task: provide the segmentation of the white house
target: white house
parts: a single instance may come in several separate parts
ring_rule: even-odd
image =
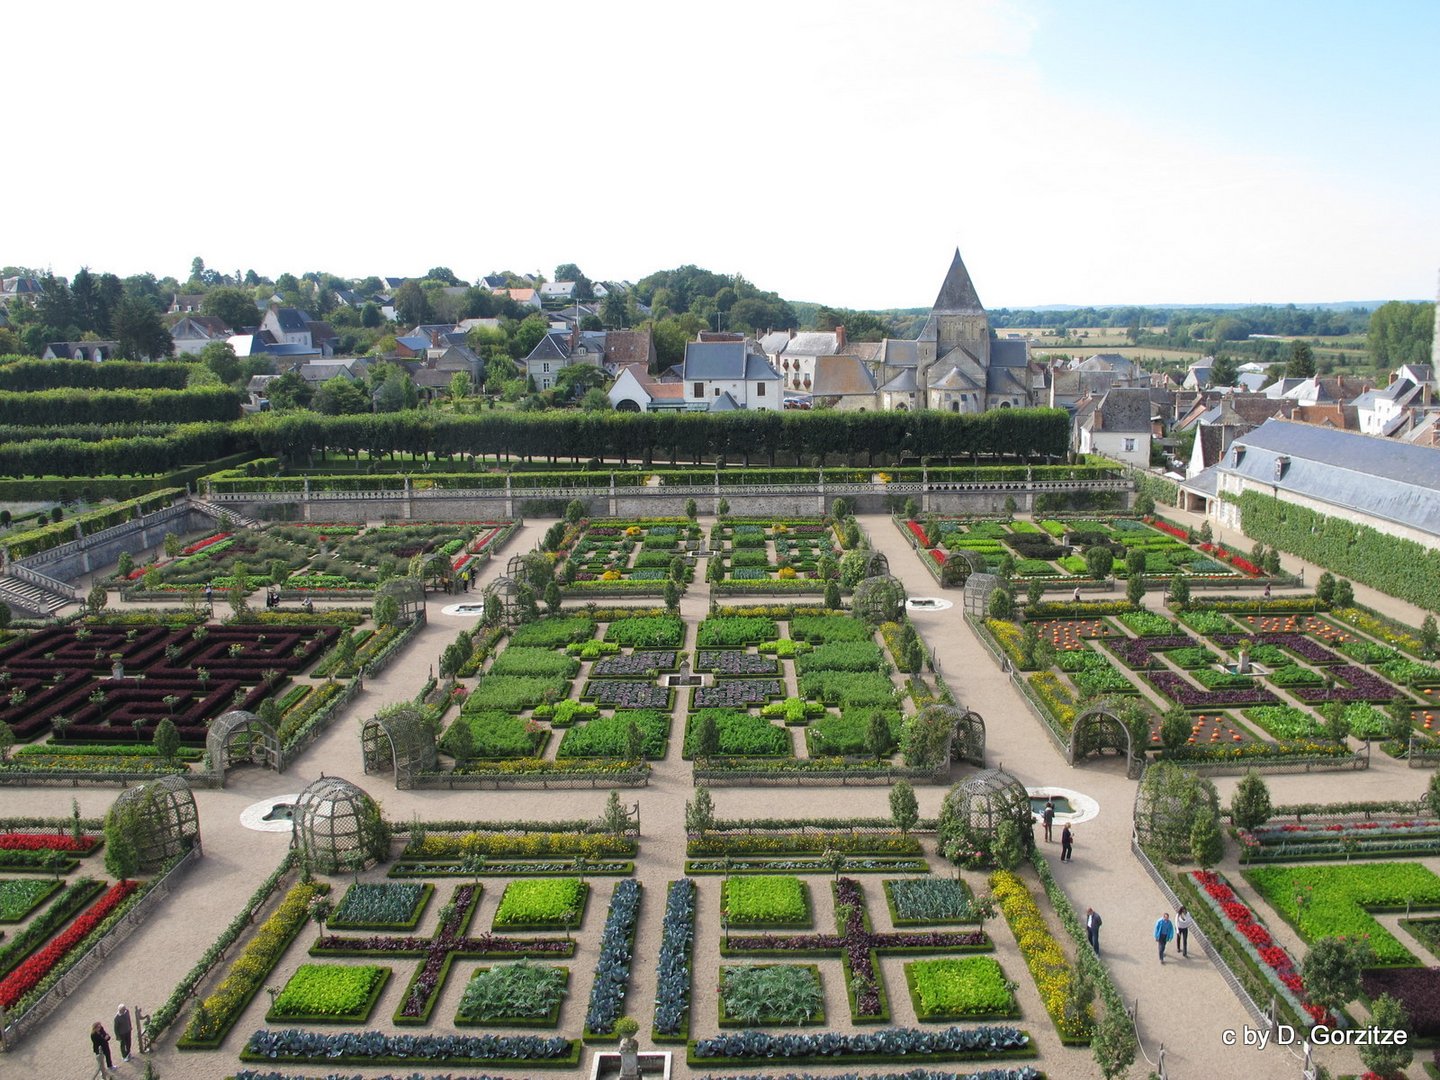
[[[685,398],[690,408],[701,411],[729,407],[760,409],[783,409],[783,393],[781,377],[755,343],[743,340],[728,341],[697,341],[687,343],[681,374]]]
[[[1108,456],[1143,469],[1149,467],[1152,430],[1152,404],[1149,390],[1145,388],[1111,388],[1091,410],[1082,410],[1078,415],[1078,450],[1083,453],[1096,453]]]
[[[613,408],[620,412],[683,410],[688,407],[682,383],[675,381],[662,381],[649,373],[644,363],[627,363],[621,365],[618,375],[607,394]]]

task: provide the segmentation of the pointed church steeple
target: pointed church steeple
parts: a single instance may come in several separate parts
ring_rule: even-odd
[[[951,264],[933,307],[934,312],[976,314],[983,314],[984,310],[957,246]]]

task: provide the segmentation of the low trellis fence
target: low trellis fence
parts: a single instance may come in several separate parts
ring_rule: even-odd
[[[437,772],[421,773],[412,778],[411,789],[438,788],[448,789],[465,788],[524,789],[559,789],[641,787],[648,786],[651,771],[647,768],[567,773],[561,772],[539,773],[469,773]]]
[[[828,786],[889,785],[900,779],[928,784],[944,784],[949,782],[948,762],[944,769],[933,770],[894,766],[878,768],[851,768],[827,770],[802,770],[710,768],[696,764],[693,769],[693,784],[715,786]]]
[[[281,771],[305,749],[325,732],[341,710],[353,700],[363,689],[363,678],[357,676],[334,698],[307,720],[305,726],[283,745],[281,751]]]
[[[166,775],[182,776],[192,788],[214,788],[224,786],[213,773],[207,770],[179,771],[104,771],[33,769],[18,768],[12,765],[0,770],[0,787],[19,786],[29,787],[42,786],[117,786],[124,788],[149,782]]]
[[[85,980],[168,896],[177,876],[202,856],[197,845],[185,853],[117,920],[106,933],[43,994],[22,1013],[0,1017],[0,1049],[11,1050],[29,1033],[39,1026],[53,1010],[82,984]]]
[[[967,611],[963,617],[977,637],[1033,713],[1059,752],[1068,759],[1070,751],[1068,734],[1063,731],[1056,720],[1040,702],[1023,674],[1017,670],[995,641],[987,628]]]
[[[1368,742],[1364,749],[1353,754],[1326,756],[1287,756],[1240,758],[1222,761],[1191,761],[1177,760],[1170,762],[1198,775],[1211,776],[1240,776],[1252,770],[1264,774],[1310,773],[1315,772],[1361,770],[1370,768],[1370,752]],[[1162,755],[1155,760],[1169,760]]]

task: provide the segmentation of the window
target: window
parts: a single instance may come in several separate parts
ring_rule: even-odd
[[[695,382],[693,385],[693,390],[692,397],[703,397],[704,389],[703,383],[699,382]]]
[[[766,390],[766,385],[762,382],[757,384],[756,389],[756,396],[761,397],[765,396]]]
[[[712,388],[713,390],[713,396],[718,397],[721,392],[720,387],[716,386]]]
[[[1134,452],[1136,449],[1136,439],[1132,438],[1124,438],[1122,442],[1122,447],[1124,452]]]
[[[546,362],[542,364],[542,374],[548,374],[550,371],[550,364]]]

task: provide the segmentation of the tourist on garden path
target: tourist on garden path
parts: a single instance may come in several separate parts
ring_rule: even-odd
[[[1103,921],[1100,915],[1092,908],[1087,908],[1085,919],[1085,925],[1087,938],[1097,956],[1100,952],[1099,941],[1099,935]]]
[[[111,1072],[115,1071],[111,1057],[110,1044],[110,1036],[101,1022],[95,1022],[92,1027],[90,1035],[92,1046],[92,1052],[99,1057],[103,1057],[105,1069]]]
[[[1155,925],[1154,938],[1157,943],[1160,962],[1164,964],[1166,947],[1174,935],[1174,928],[1168,912],[1164,912]]]
[[[1176,919],[1176,944],[1177,952],[1184,957],[1188,958],[1188,935],[1190,928],[1194,925],[1192,917],[1185,906],[1180,906],[1177,912]]]
[[[1052,831],[1053,822],[1055,814],[1055,807],[1052,799],[1047,799],[1042,812],[1042,819],[1044,834],[1044,838],[1046,842],[1053,842]]]
[[[129,1011],[123,1003],[116,1008],[118,1009],[113,1021],[114,1034],[118,1042],[122,1061],[129,1061],[131,1049],[132,1025]]]
[[[1062,828],[1061,839],[1061,861],[1071,861],[1073,842],[1073,834],[1070,826],[1068,823]]]
[[[1074,590],[1072,596],[1072,602],[1079,603],[1081,599],[1081,594],[1080,587],[1077,585]]]

